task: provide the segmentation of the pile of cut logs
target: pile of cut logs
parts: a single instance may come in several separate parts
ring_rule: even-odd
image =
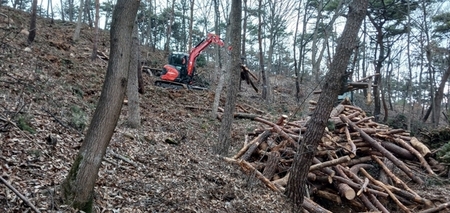
[[[331,201],[337,205],[345,205],[356,211],[387,212],[414,212],[419,211],[426,212],[437,212],[450,206],[450,203],[434,203],[418,194],[409,185],[419,186],[424,184],[425,178],[438,178],[447,172],[447,168],[432,158],[431,151],[415,137],[411,137],[408,132],[402,129],[393,129],[373,121],[373,117],[368,117],[363,110],[352,105],[339,104],[331,112],[327,128],[318,147],[308,174],[308,187],[309,198],[305,198],[304,207],[308,212],[331,212],[317,203],[326,200]],[[290,169],[299,143],[306,129],[307,120],[288,122],[288,116],[281,116],[277,122],[271,122],[267,119],[258,116],[240,113],[235,115],[236,118],[250,119],[263,123],[266,127],[256,130],[247,136],[243,148],[231,158],[224,159],[240,166],[243,171],[250,175],[254,175],[273,191],[283,192],[287,184]]]

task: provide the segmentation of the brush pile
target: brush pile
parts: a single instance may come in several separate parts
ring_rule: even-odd
[[[339,104],[331,112],[327,127],[317,150],[308,174],[308,191],[311,198],[305,198],[304,207],[311,212],[331,212],[324,206],[317,203],[332,203],[336,205],[346,205],[357,211],[394,212],[437,212],[447,208],[450,203],[436,203],[420,195],[411,188],[423,186],[425,180],[432,178],[438,179],[447,174],[447,167],[434,159],[431,151],[422,143],[403,129],[393,129],[373,121],[373,117],[367,117],[363,110],[352,105]],[[237,164],[249,175],[254,175],[273,191],[284,192],[298,145],[305,131],[308,119],[298,121],[288,122],[288,116],[281,116],[277,122],[272,122],[260,116],[245,114],[236,114],[235,118],[244,118],[263,123],[265,127],[256,130],[248,137],[251,141],[246,141],[242,149],[231,158],[226,158],[227,161]]]

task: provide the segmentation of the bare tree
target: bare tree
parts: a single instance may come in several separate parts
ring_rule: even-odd
[[[262,44],[263,43],[262,38],[262,19],[263,7],[262,0],[259,0],[258,3],[258,37],[259,57],[259,62],[262,78],[262,98],[266,100],[268,99],[269,94],[268,83],[269,85],[267,74],[265,70],[264,59],[263,49]]]
[[[99,36],[99,25],[98,27],[99,19],[99,0],[95,0],[95,9],[96,11],[94,27],[95,29],[95,36],[93,44],[93,50],[91,56],[91,60],[95,60],[97,57],[97,51]]]
[[[30,28],[28,38],[28,42],[29,46],[34,40],[36,35],[36,27],[37,9],[37,0],[33,0],[32,5],[31,15],[30,20]]]
[[[194,10],[194,1],[196,0],[190,0],[190,16],[189,29],[188,50],[190,51],[192,47],[192,40],[193,24],[194,20],[193,16]]]
[[[110,33],[110,58],[105,79],[100,98],[84,141],[65,180],[62,184],[61,194],[64,201],[77,209],[87,212],[92,212],[92,208],[94,196],[94,187],[102,160],[119,118],[126,91],[129,65],[130,63],[131,38],[134,22],[139,4],[139,1],[118,0],[113,13],[112,27]]]
[[[79,39],[80,35],[82,19],[83,9],[83,0],[80,0],[80,2],[78,14],[78,18],[77,23],[72,39],[73,41],[77,41]]]
[[[140,127],[140,121],[139,100],[139,96],[138,89],[139,91],[138,80],[138,74],[140,69],[139,62],[139,46],[138,29],[137,22],[135,22],[132,36],[131,53],[131,59],[128,77],[127,93],[128,101],[128,124],[131,128],[135,128],[135,129]]]
[[[169,23],[167,27],[167,31],[166,40],[164,47],[165,52],[166,51],[169,51],[170,40],[172,32],[172,27],[174,20],[175,13],[174,15],[175,0],[172,1],[171,9],[169,15]]]
[[[296,94],[295,96],[298,103],[300,100],[301,93],[299,77],[300,76],[299,69],[299,64],[297,58],[297,54],[296,52],[297,48],[296,43],[297,45],[298,26],[300,22],[301,8],[302,0],[298,1],[297,11],[297,15],[295,29],[293,37],[293,51],[294,69],[294,73],[296,77],[295,83],[296,87]]]
[[[242,34],[242,46],[241,51],[242,63],[244,64],[247,62],[245,61],[246,55],[246,39],[247,29],[248,13],[248,9],[247,0],[243,0],[243,10],[244,14],[243,21],[242,27],[243,25]]]
[[[350,58],[358,44],[358,32],[361,26],[362,21],[365,17],[368,5],[368,0],[354,0],[350,5],[347,21],[342,34],[339,40],[336,48],[336,52],[330,65],[330,69],[325,78],[325,82],[322,88],[322,92],[319,98],[317,108],[315,109],[311,118],[306,125],[308,129],[305,134],[304,138],[301,142],[296,154],[294,160],[287,186],[286,191],[287,196],[293,201],[294,207],[293,212],[301,212],[306,188],[306,178],[318,145],[322,137],[331,111],[334,103],[338,96],[339,92],[343,86],[338,79],[344,79],[346,76],[346,71]]]
[[[91,0],[85,0],[84,5],[85,3],[84,10],[84,17],[83,21],[88,23],[89,27],[93,27],[92,19],[91,14]]]
[[[241,33],[233,33],[236,32],[241,32],[241,19],[242,15],[241,13],[242,9],[241,0],[232,0],[232,5],[230,13],[230,24],[229,31],[228,35],[230,36],[230,45],[235,48],[231,48],[231,55],[230,78],[228,82],[227,94],[226,101],[225,110],[222,119],[221,126],[219,132],[219,136],[218,141],[214,148],[214,153],[223,155],[227,154],[229,148],[231,144],[231,133],[232,123],[234,119],[235,104],[239,87],[240,67],[241,63],[240,59],[240,55]]]
[[[69,7],[68,9],[69,21],[72,22],[73,22],[74,18],[74,0],[68,0]]]
[[[64,7],[65,9],[63,2],[63,0],[60,0],[60,7],[61,19],[64,23],[65,21],[65,16]]]
[[[215,119],[217,115],[217,110],[219,105],[221,94],[223,87],[225,79],[226,72],[225,69],[222,70],[222,62],[221,64],[220,57],[220,48],[216,48],[215,55],[215,59],[217,63],[215,63],[215,73],[218,74],[222,71],[224,71],[223,72],[219,77],[219,81],[216,88],[215,93],[215,95],[211,115],[213,119]],[[219,28],[220,21],[219,4],[218,0],[214,0],[215,16],[215,33],[216,35],[220,35],[220,26]],[[213,81],[216,81],[216,75],[213,77]]]
[[[46,11],[47,9],[46,13],[47,11],[46,17],[49,18],[50,18],[49,15],[49,11],[51,14],[51,21],[52,25],[54,23],[54,19],[53,6],[52,0],[48,0],[47,3],[47,7]]]

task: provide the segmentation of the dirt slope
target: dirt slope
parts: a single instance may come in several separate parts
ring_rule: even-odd
[[[92,30],[84,26],[80,42],[73,43],[71,39],[74,24],[39,19],[36,41],[29,49],[26,45],[28,15],[5,7],[0,8],[0,26],[0,175],[43,212],[69,212],[73,210],[59,203],[59,185],[67,174],[74,157],[80,146],[100,93],[107,62],[102,60],[90,61],[89,57],[91,53]],[[209,92],[193,91],[174,91],[152,86],[153,78],[145,74],[146,92],[141,98],[142,127],[139,131],[128,129],[124,123],[128,107],[124,105],[122,115],[101,167],[95,192],[96,212],[288,212],[283,196],[270,191],[257,180],[247,178],[236,167],[224,162],[210,152],[211,146],[216,141],[219,122],[209,116],[213,94]],[[23,212],[31,210],[21,199],[4,185],[0,183],[0,212]],[[248,121],[238,121],[235,126],[233,152],[242,146],[245,133],[256,127]],[[99,51],[108,52],[108,34],[104,32],[101,37]],[[248,102],[252,90],[247,94],[240,94],[240,103]]]

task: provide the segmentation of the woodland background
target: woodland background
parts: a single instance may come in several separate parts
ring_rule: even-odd
[[[448,79],[448,69],[449,3],[445,1],[399,1],[370,1],[369,10],[361,31],[358,53],[348,67],[349,81],[354,81],[375,75],[373,81],[376,88],[355,92],[356,100],[379,120],[387,122],[391,116],[404,119],[408,129],[419,129],[421,123],[428,122],[434,127],[447,123],[448,100],[447,95],[449,88],[446,84]],[[280,76],[292,77],[296,87],[292,92],[300,102],[309,96],[308,89],[302,89],[297,85],[320,85],[331,59],[336,42],[345,20],[342,16],[347,10],[346,1],[314,1],[308,0],[296,2],[282,1],[255,1],[245,0],[243,4],[242,52],[241,56],[249,68],[256,71],[260,76],[260,82],[268,85],[262,86],[264,99],[271,99],[270,91],[276,90],[278,82],[267,82],[263,76]],[[158,1],[142,1],[137,16],[140,44],[156,50],[187,52],[209,32],[214,32],[226,40],[226,28],[229,21],[230,1]],[[90,0],[78,1],[37,1],[37,12],[39,16],[73,22],[80,21],[94,28],[95,20],[96,2]],[[114,1],[102,1],[97,4],[101,17],[99,27],[109,30]],[[220,67],[225,65],[224,55],[215,55],[215,47],[211,47],[199,58],[198,65],[202,66],[207,61],[216,61]],[[31,11],[31,0],[3,1],[3,3],[24,11]],[[209,81],[214,87],[218,74],[218,68],[208,72]],[[147,64],[155,66],[158,62],[146,56]],[[362,101],[370,92],[373,100],[365,103]],[[263,48],[258,49],[259,42]],[[260,30],[261,38],[257,38]]]

